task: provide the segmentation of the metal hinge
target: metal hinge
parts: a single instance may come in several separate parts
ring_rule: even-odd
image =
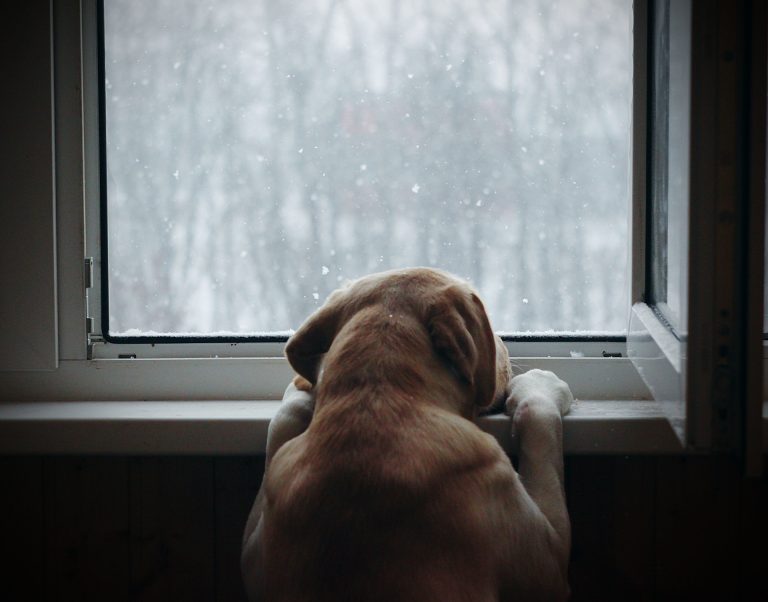
[[[92,257],[86,257],[84,260],[84,286],[86,290],[92,288],[93,284],[93,271],[94,261]]]
[[[85,308],[86,312],[85,319],[85,324],[87,340],[87,355],[88,359],[92,359],[93,345],[105,342],[102,335],[96,331],[95,320],[91,314],[89,290],[94,287],[94,262],[93,257],[86,257],[84,260],[84,277],[85,299]]]
[[[86,257],[84,260],[84,276],[85,302],[86,314],[85,318],[86,324],[86,333],[89,338],[89,346],[90,344],[90,337],[94,331],[94,320],[91,315],[90,306],[89,291],[93,286],[93,266],[94,262],[92,257]]]

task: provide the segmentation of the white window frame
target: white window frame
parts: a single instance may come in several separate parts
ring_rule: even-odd
[[[272,372],[275,358],[283,357],[284,343],[271,341],[263,342],[218,342],[214,341],[185,343],[111,343],[105,341],[101,331],[103,324],[101,313],[101,250],[100,246],[101,234],[100,198],[101,190],[99,157],[92,152],[86,158],[85,167],[86,195],[86,255],[93,258],[93,287],[89,289],[89,312],[96,334],[90,338],[94,343],[89,346],[89,357],[94,360],[127,358],[148,360],[161,359],[196,359],[251,358],[255,371],[260,364],[269,365],[268,372]],[[539,359],[534,365],[548,365],[553,358],[558,358],[558,364],[564,358],[590,359],[595,366],[615,365],[616,356],[626,358],[626,342],[608,334],[603,341],[598,337],[588,341],[578,337],[517,337],[506,344],[511,356],[517,358]],[[85,138],[94,148],[98,148],[99,122],[99,83],[103,74],[98,74],[98,57],[94,49],[87,48],[97,40],[96,2],[88,1],[85,5],[83,22],[85,55],[83,60],[85,98],[84,119]],[[602,390],[594,386],[594,378],[584,379],[584,386],[579,388],[590,397],[616,396],[620,391],[614,385]],[[637,398],[646,394],[641,388],[628,383],[624,397]]]
[[[205,386],[202,392],[185,379],[189,377],[216,383],[219,398],[275,398],[291,373],[283,357],[283,343],[108,344],[99,334],[101,302],[99,280],[100,266],[100,193],[105,175],[101,170],[99,90],[100,85],[97,0],[83,0],[79,3],[52,3],[52,51],[55,61],[54,101],[56,132],[56,164],[58,280],[58,330],[47,334],[58,337],[59,368],[44,376],[34,372],[26,376],[2,368],[0,382],[5,384],[3,397],[73,398],[78,390],[75,381],[82,381],[80,397],[93,397],[97,390],[100,398],[152,398],[203,399],[213,391]],[[511,356],[525,359],[525,365],[538,366],[585,365],[627,370],[626,345],[624,341],[582,341],[554,336],[554,340],[509,341]],[[591,376],[575,376],[577,390],[590,398],[643,397],[646,391],[630,377],[623,396],[614,378],[602,391]],[[98,386],[96,375],[108,374],[111,388]],[[121,374],[130,375],[128,391],[120,392]],[[248,375],[232,370],[236,364]],[[83,262],[92,257],[92,268]],[[248,381],[247,386],[231,381]]]
[[[284,343],[228,343],[109,344],[100,335],[100,194],[104,175],[100,169],[99,57],[97,0],[82,0],[79,4],[52,2],[54,32],[52,36],[57,84],[55,88],[56,161],[62,168],[57,170],[58,214],[59,366],[49,374],[34,373],[26,374],[0,369],[0,382],[3,399],[102,399],[119,400],[142,399],[274,399],[280,395],[292,372],[283,356]],[[509,341],[510,353],[522,367],[554,368],[568,377],[578,397],[591,399],[644,399],[649,395],[626,358],[626,342],[621,340],[577,340],[566,338],[535,339]],[[595,373],[608,374],[609,378],[594,378]],[[84,264],[85,258],[92,258],[92,268]]]
[[[86,94],[83,125],[86,139],[93,148],[84,165],[86,184],[86,256],[93,258],[93,286],[89,290],[89,313],[94,334],[90,338],[88,357],[94,359],[226,358],[231,357],[261,358],[266,357],[282,357],[284,343],[271,340],[252,342],[245,336],[240,343],[235,336],[232,341],[220,342],[213,336],[210,341],[137,343],[133,342],[109,342],[104,334],[107,327],[101,313],[102,309],[101,230],[103,226],[100,213],[104,183],[99,181],[101,174],[100,163],[106,157],[99,157],[93,149],[99,149],[99,130],[104,130],[104,124],[99,125],[99,88],[104,75],[98,73],[96,0],[86,0],[83,19],[85,56],[83,61],[84,87]],[[506,346],[512,357],[537,358],[564,358],[571,357],[612,359],[617,356],[626,358],[626,338],[623,333],[595,333],[589,336],[547,335],[521,335],[513,332]],[[628,395],[638,396],[638,391],[629,390]]]

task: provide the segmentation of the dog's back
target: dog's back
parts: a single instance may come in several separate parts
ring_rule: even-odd
[[[471,422],[478,409],[507,398],[509,367],[504,346],[494,335],[480,298],[465,284],[447,274],[422,268],[373,275],[334,292],[288,341],[285,354],[298,375],[297,386],[313,394],[283,405],[269,429],[266,475],[245,530],[242,562],[251,598],[284,601],[420,601],[563,600],[568,594],[566,574],[569,532],[562,490],[562,452],[558,423],[544,419],[560,407],[548,398],[525,400],[543,408],[542,422],[529,412],[537,430],[521,441],[521,466],[527,468],[532,490],[528,494],[498,443]],[[551,397],[560,385],[554,375],[539,374],[520,382]],[[543,500],[541,509],[531,498]]]
[[[308,432],[286,445],[274,459],[266,486],[266,498],[264,542],[271,555],[266,558],[267,592],[281,593],[280,600],[495,600],[491,526],[485,513],[496,464],[506,462],[483,433],[468,421],[437,408],[415,405],[395,390],[384,398],[354,398],[334,401],[334,406],[316,414]]]
[[[486,515],[495,473],[508,477],[512,467],[496,443],[467,419],[473,410],[472,386],[458,378],[434,341],[444,320],[452,320],[445,333],[459,337],[471,310],[463,318],[452,301],[432,309],[431,327],[421,306],[425,297],[409,275],[401,283],[358,293],[323,360],[323,375],[315,388],[315,413],[307,432],[285,445],[274,458],[267,478],[264,528],[266,591],[283,600],[491,600],[496,598],[492,529]],[[457,288],[455,294],[473,303],[468,292]],[[466,418],[457,413],[456,407],[467,408]],[[450,339],[445,346],[456,347],[459,343]]]
[[[522,487],[510,462],[496,441],[471,422],[478,408],[485,407],[506,390],[508,375],[506,352],[497,355],[497,342],[480,299],[466,284],[435,270],[411,269],[371,276],[338,291],[294,334],[285,352],[296,372],[312,386],[315,406],[307,430],[284,443],[273,455],[265,474],[263,512],[244,555],[252,578],[251,591],[266,593],[266,599],[284,601],[313,600],[482,602],[503,599],[558,599],[557,564],[549,546],[548,526]]]

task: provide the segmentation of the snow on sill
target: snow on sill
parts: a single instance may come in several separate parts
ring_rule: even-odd
[[[264,454],[268,424],[279,406],[279,401],[150,401],[138,402],[117,401],[113,402],[46,402],[0,403],[0,454],[103,454],[158,455],[196,454],[209,455]],[[682,449],[658,405],[651,401],[596,401],[582,400],[575,403],[571,413],[564,419],[564,445],[566,454],[658,454],[681,453]],[[507,451],[515,454],[517,447],[508,416],[498,415],[479,419],[479,427],[494,436]]]
[[[197,331],[183,332],[166,332],[150,330],[143,330],[135,328],[119,332],[110,332],[108,336],[119,338],[159,338],[166,339],[211,338],[228,338],[237,339],[241,338],[274,337],[289,337],[295,332],[293,329],[277,331],[242,332],[225,330],[202,332]]]
[[[118,332],[110,332],[108,336],[116,338],[178,339],[205,338],[219,339],[226,338],[235,339],[269,337],[288,337],[295,333],[294,329],[271,331],[233,331],[229,330],[209,331],[167,332],[133,328]],[[577,338],[585,338],[596,339],[621,337],[626,336],[626,332],[583,330],[560,330],[548,329],[534,331],[530,330],[520,331],[497,331],[498,336],[516,339],[534,339],[539,338],[567,340]]]

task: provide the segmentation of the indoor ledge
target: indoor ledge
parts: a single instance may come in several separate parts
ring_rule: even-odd
[[[0,403],[0,454],[112,454],[135,455],[188,454],[207,455],[264,454],[268,424],[280,404],[276,401],[142,401],[138,402],[111,401],[107,402],[40,402]],[[564,418],[564,446],[567,454],[652,454],[681,453],[682,449],[658,404],[652,401],[581,401],[574,402],[571,412]],[[480,418],[479,423],[482,429],[496,437],[506,450],[515,454],[517,445],[508,416],[498,415]]]

